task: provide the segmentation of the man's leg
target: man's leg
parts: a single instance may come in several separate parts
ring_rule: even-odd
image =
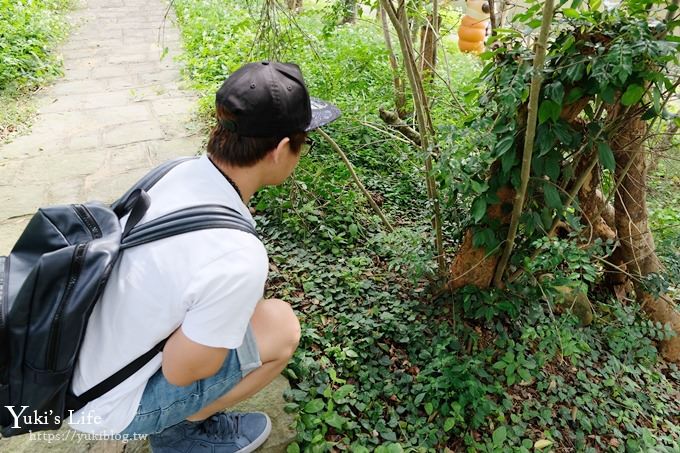
[[[262,363],[261,367],[250,373],[226,394],[219,398],[188,418],[189,421],[197,421],[205,419],[252,396],[262,389],[277,377],[285,367],[297,347],[300,337],[300,326],[298,320],[289,304],[279,299],[267,299],[259,302],[252,317],[251,323]]]

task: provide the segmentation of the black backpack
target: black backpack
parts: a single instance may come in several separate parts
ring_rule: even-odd
[[[215,205],[197,206],[174,212],[137,226],[151,203],[147,192],[161,177],[178,164],[192,158],[180,158],[163,164],[150,172],[110,207],[98,202],[47,207],[37,210],[8,257],[0,257],[0,433],[5,437],[41,430],[57,429],[72,413],[115,387],[137,371],[163,349],[166,339],[99,384],[80,395],[73,395],[70,391],[72,376],[91,311],[102,293],[116,260],[125,249],[175,235],[207,228],[233,228],[258,236],[251,224],[233,209]],[[129,218],[123,231],[118,220],[128,214]]]

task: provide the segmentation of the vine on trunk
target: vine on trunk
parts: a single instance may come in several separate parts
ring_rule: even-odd
[[[481,74],[479,87],[480,103],[487,113],[471,120],[469,126],[491,135],[487,144],[477,151],[477,163],[468,168],[488,168],[487,173],[471,172],[460,177],[456,188],[463,193],[475,192],[471,210],[472,226],[452,267],[452,288],[471,283],[484,288],[490,284],[489,271],[497,267],[498,255],[508,231],[507,222],[501,221],[512,209],[511,200],[498,194],[526,190],[525,206],[515,206],[518,228],[514,251],[507,247],[508,268],[516,276],[525,270],[535,243],[560,231],[585,248],[594,243],[608,243],[620,260],[609,263],[634,282],[638,299],[654,320],[669,324],[680,335],[680,316],[663,295],[652,294],[643,283],[661,271],[647,223],[644,150],[649,123],[661,118],[668,120],[672,116],[665,108],[667,100],[676,90],[679,39],[667,31],[677,21],[677,6],[673,2],[629,0],[623,2],[616,10],[604,11],[592,1],[589,7],[575,0],[571,3],[560,1],[552,19],[553,34],[549,37],[536,117],[528,116],[530,84],[533,70],[535,28],[541,25],[542,2],[529,2],[528,11],[513,17],[517,29],[497,29],[492,51],[482,54],[489,62]],[[530,170],[522,174],[522,151],[525,146],[525,130],[536,126],[535,143],[529,143]],[[668,359],[680,361],[680,336],[676,336],[664,343],[663,351]],[[668,9],[665,22],[654,18],[652,12]],[[615,221],[602,212],[611,212],[608,199],[614,199]],[[497,283],[501,281],[505,261],[496,271]],[[469,268],[488,269],[484,272],[465,272]]]

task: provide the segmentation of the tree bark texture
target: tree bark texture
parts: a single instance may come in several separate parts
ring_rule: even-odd
[[[450,274],[449,289],[454,290],[470,284],[482,288],[488,288],[491,284],[500,255],[496,253],[490,253],[483,248],[475,247],[473,243],[473,233],[470,227],[466,232],[461,246],[450,268]],[[511,208],[515,195],[515,190],[509,187],[502,187],[497,192],[500,202],[488,207],[487,214],[491,219],[499,219],[502,224],[509,224]]]
[[[589,174],[585,182],[578,192],[578,197],[583,223],[587,225],[584,233],[591,243],[597,237],[604,241],[609,240],[615,240],[616,234],[614,230],[615,226],[613,219],[611,225],[606,222],[607,211],[607,207],[604,205],[605,201],[599,189],[601,181],[600,174],[600,168],[596,165]],[[580,174],[587,169],[584,168],[593,157],[591,155],[583,157],[577,167],[576,174]]]
[[[680,313],[669,298],[663,296],[654,297],[641,282],[644,277],[662,270],[662,266],[655,252],[654,240],[649,228],[646,202],[647,186],[646,188],[647,172],[643,139],[646,134],[647,124],[638,116],[634,116],[629,119],[616,137],[610,142],[616,158],[616,179],[622,178],[622,182],[615,196],[615,220],[619,240],[618,255],[625,264],[627,271],[635,280],[635,293],[640,304],[650,318],[663,324],[669,323],[676,336],[661,343],[661,354],[669,361],[680,362]],[[629,168],[625,176],[623,173],[625,168]]]
[[[297,13],[301,11],[303,4],[303,0],[287,0],[287,5],[290,11]]]
[[[342,20],[342,24],[351,23],[355,23],[357,18],[357,0],[341,0],[344,4],[344,12]]]
[[[402,119],[407,116],[405,90],[405,86],[393,47],[392,42],[387,14],[384,7],[379,5],[383,34],[386,46],[388,52],[389,60],[393,75],[393,81],[395,100],[395,106],[398,116]]]
[[[426,23],[421,27],[420,50],[419,68],[422,75],[423,80],[429,82],[433,81],[433,73],[436,67],[437,49],[437,39],[438,31],[435,27],[435,19],[433,14],[428,15]],[[438,24],[441,21],[437,20]]]

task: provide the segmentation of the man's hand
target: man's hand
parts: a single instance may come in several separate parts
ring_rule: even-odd
[[[229,352],[227,348],[218,348],[202,345],[191,340],[184,335],[180,327],[171,335],[163,349],[162,362],[162,371],[168,382],[176,386],[186,386],[198,380],[213,376],[222,366]]]

